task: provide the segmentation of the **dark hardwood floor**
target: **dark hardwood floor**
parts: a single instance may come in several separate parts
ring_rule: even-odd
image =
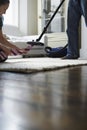
[[[45,72],[41,73],[29,74],[20,74],[16,73],[0,72],[0,130],[87,130],[87,66],[80,66],[82,67],[77,67],[65,69],[63,69],[56,71]]]

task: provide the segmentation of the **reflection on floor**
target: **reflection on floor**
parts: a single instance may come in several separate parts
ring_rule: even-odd
[[[87,66],[80,66],[82,67],[77,67],[55,71],[46,72],[42,73],[30,74],[22,74],[14,73],[0,72],[0,130],[87,130]]]

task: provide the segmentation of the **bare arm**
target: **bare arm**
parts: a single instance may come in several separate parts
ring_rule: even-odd
[[[15,55],[17,53],[18,54],[19,53],[20,54],[25,53],[27,52],[23,49],[21,49],[9,42],[3,35],[2,30],[0,30],[0,48],[4,50],[7,55],[12,55],[12,50],[15,51]]]
[[[0,43],[10,48],[19,49],[19,48],[8,41],[3,35],[2,30],[0,30]]]

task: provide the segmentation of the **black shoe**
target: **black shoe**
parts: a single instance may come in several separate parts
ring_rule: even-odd
[[[67,55],[61,58],[64,59],[72,59],[70,60],[74,59],[78,59],[80,57],[76,56],[73,56]]]

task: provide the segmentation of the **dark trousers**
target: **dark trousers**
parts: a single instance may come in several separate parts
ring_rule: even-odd
[[[79,23],[82,15],[83,15],[85,20],[86,25],[87,27],[87,0],[69,0],[68,10],[67,23],[67,29],[68,43],[67,55],[69,55],[75,57],[79,57],[79,45],[78,40],[79,42],[78,37],[79,32],[78,34]]]

